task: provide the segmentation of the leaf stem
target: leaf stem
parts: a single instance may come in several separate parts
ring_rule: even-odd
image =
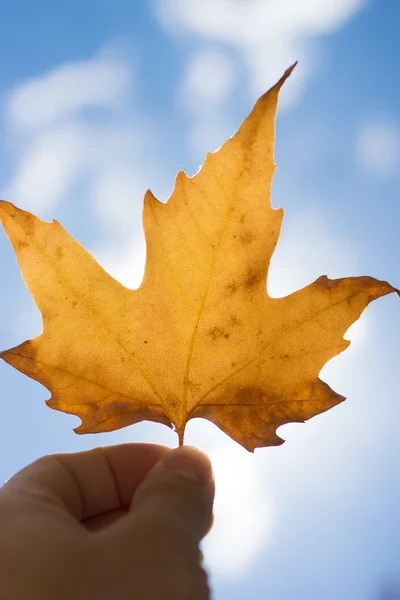
[[[185,427],[182,428],[177,431],[178,435],[178,443],[179,447],[183,446],[184,444],[184,439]]]

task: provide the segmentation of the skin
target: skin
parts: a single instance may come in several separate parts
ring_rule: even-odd
[[[162,446],[147,444],[125,444],[72,454],[62,454],[43,457],[16,474],[0,490],[0,581],[1,597],[5,600],[142,600],[208,600],[210,596],[206,573],[202,567],[199,543],[211,527],[214,484],[210,462],[207,456],[191,447],[183,447],[172,450]]]

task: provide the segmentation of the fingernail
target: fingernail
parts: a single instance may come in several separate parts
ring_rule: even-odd
[[[184,446],[173,450],[164,458],[164,465],[166,470],[177,474],[189,479],[194,480],[203,485],[207,485],[212,480],[212,470],[210,461],[207,455],[195,448],[187,446]]]

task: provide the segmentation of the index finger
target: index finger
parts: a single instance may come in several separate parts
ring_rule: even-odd
[[[70,454],[58,454],[42,457],[12,477],[0,491],[0,500],[11,495],[19,503],[37,503],[50,502],[63,507],[76,519],[82,520],[129,505],[136,489],[149,471],[171,449],[164,446],[142,443],[134,443],[114,446],[99,447],[92,450]]]

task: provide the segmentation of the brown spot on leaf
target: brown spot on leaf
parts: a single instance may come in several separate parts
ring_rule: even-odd
[[[208,331],[208,335],[214,340],[216,340],[222,338],[229,339],[230,335],[225,329],[220,328],[216,326],[215,326],[210,330]]]
[[[262,277],[261,272],[250,269],[247,273],[244,283],[244,287],[247,289],[252,288],[260,282]]]
[[[245,246],[250,244],[254,241],[255,237],[255,234],[249,230],[244,230],[239,236],[239,238],[243,246],[244,245]]]
[[[228,295],[230,296],[236,293],[239,287],[236,281],[232,281],[231,283],[226,285],[225,288]]]
[[[228,326],[233,327],[238,326],[241,324],[241,320],[235,315],[231,315],[228,321]]]

